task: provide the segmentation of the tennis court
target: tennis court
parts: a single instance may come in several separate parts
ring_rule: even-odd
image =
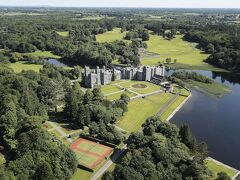
[[[76,141],[70,146],[71,148],[76,154],[79,164],[89,168],[93,169],[99,164],[108,156],[110,155],[110,154],[113,150],[114,149],[110,147],[99,143],[82,138],[81,138]]]

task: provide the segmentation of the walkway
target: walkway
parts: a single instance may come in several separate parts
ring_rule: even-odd
[[[111,158],[92,176],[91,180],[96,180],[103,175],[106,170],[115,162],[116,162],[117,159],[121,157],[122,154],[126,151],[127,147],[127,146],[125,143],[124,146],[119,150],[115,153],[114,154]]]
[[[181,92],[179,88],[178,91],[175,95],[175,96],[170,99],[158,112],[156,115],[159,117],[159,115],[160,117],[162,113],[175,101],[180,94],[180,93]]]
[[[54,122],[50,121],[47,122],[50,123],[53,128],[47,131],[51,131],[55,130],[59,132],[63,138],[67,138],[65,139],[71,143],[73,142],[71,138],[69,138],[69,135],[65,133],[65,132],[61,130],[61,127],[57,126]]]

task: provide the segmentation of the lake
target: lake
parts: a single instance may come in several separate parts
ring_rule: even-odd
[[[46,60],[42,60],[44,64],[45,63],[49,63],[59,67],[69,67],[67,65],[63,63],[58,60],[50,58]]]
[[[209,151],[209,155],[214,158],[235,168],[240,170],[240,82],[240,77],[227,73],[215,73],[208,71],[195,71],[201,74],[209,77],[213,79],[218,82],[228,85],[233,91],[221,98],[213,98],[206,95],[205,94],[193,89],[192,92],[192,96],[189,100],[175,115],[171,120],[171,122],[179,126],[184,123],[190,124],[189,125],[193,134],[199,141],[203,141],[207,143]],[[167,72],[170,74],[173,72]]]

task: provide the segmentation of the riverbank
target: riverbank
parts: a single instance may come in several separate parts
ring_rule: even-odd
[[[216,178],[218,173],[222,171],[226,173],[227,175],[231,177],[232,180],[235,180],[238,175],[240,175],[240,171],[234,168],[219,161],[211,157],[207,157],[205,161],[206,165],[211,172],[213,173],[213,177]]]
[[[192,96],[191,91],[188,92],[190,92],[188,97],[176,108],[166,120],[166,121],[170,121],[173,116],[181,109],[184,105],[191,97]]]

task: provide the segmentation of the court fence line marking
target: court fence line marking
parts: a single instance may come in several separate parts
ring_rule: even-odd
[[[90,168],[94,168],[106,157],[113,151],[113,148],[103,145],[97,142],[87,140],[87,139],[80,138],[80,139],[75,142],[71,147],[73,150],[82,152],[82,156],[81,154],[78,158],[77,157],[78,161],[81,161],[82,157],[84,157],[84,155],[91,155],[89,156],[97,157],[97,160],[95,161],[90,165],[86,163],[82,162],[80,163],[83,165]],[[95,147],[98,147],[96,146],[101,146],[105,148],[107,148],[106,149],[102,155],[93,152],[89,152]],[[91,146],[87,150],[83,150],[83,149],[78,147],[82,142],[86,142],[90,144],[94,144]]]

